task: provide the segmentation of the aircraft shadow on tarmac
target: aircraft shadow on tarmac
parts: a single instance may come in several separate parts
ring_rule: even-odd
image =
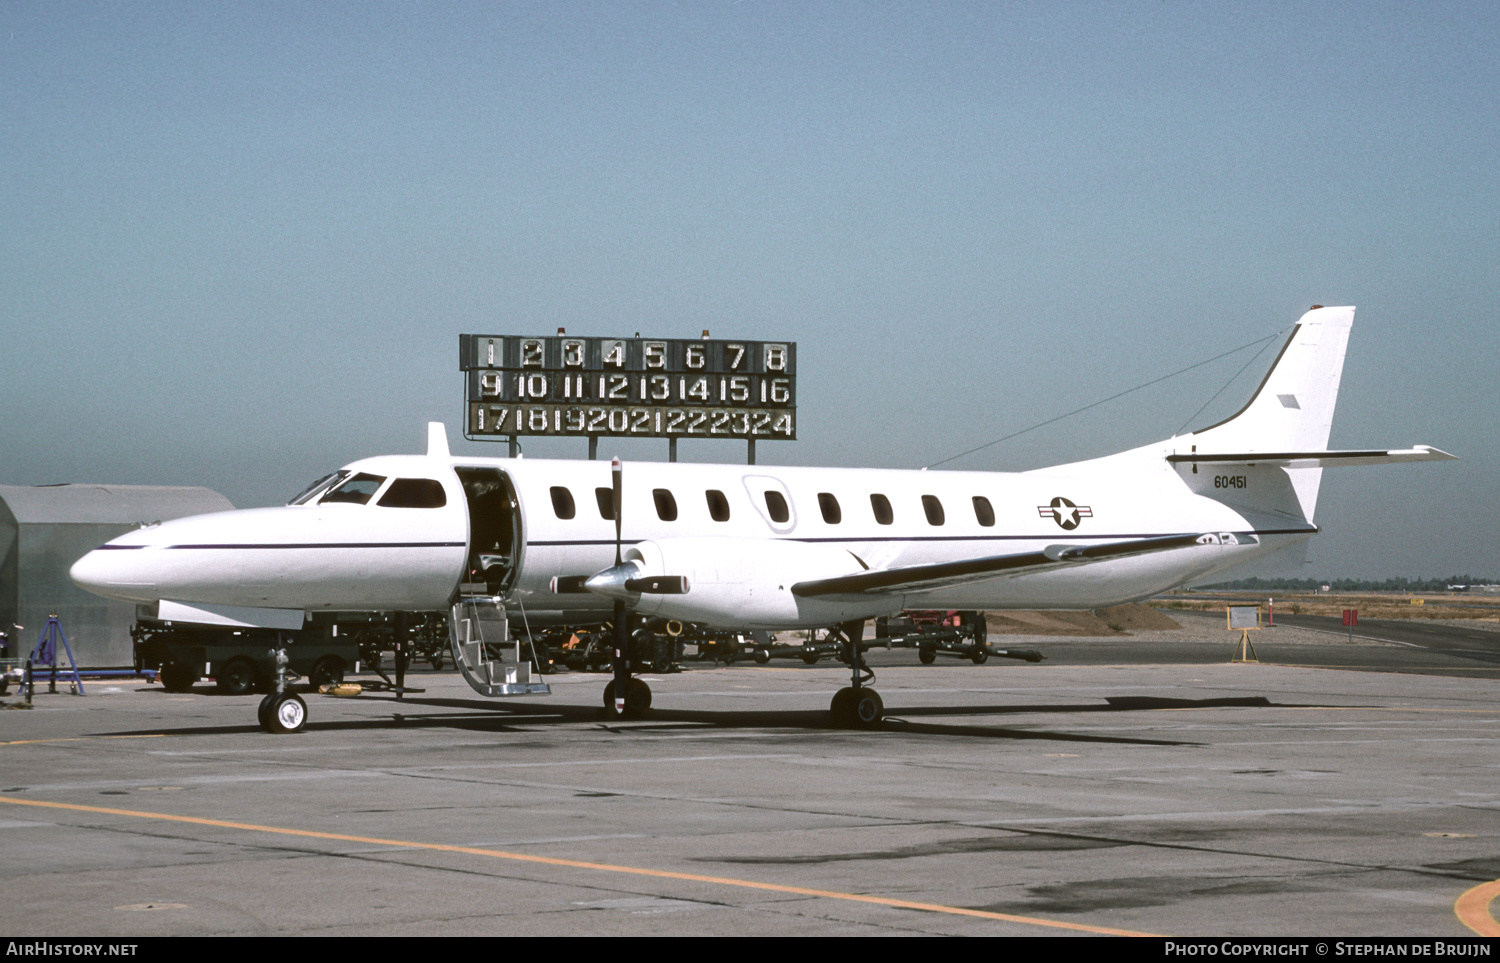
[[[736,729],[770,729],[816,731],[871,735],[891,734],[1164,746],[1201,746],[1193,741],[1074,733],[1054,729],[972,725],[914,721],[923,717],[985,716],[1030,714],[1069,715],[1214,708],[1304,708],[1308,706],[1275,703],[1264,697],[1173,699],[1146,697],[1109,697],[1103,703],[912,706],[895,707],[880,726],[864,732],[833,728],[826,710],[727,710],[655,709],[643,720],[606,719],[602,707],[499,705],[469,699],[366,697],[358,700],[381,714],[369,719],[308,721],[307,733],[413,728],[444,729],[493,733],[534,732],[558,725],[594,724],[597,728],[618,734]],[[106,733],[113,736],[156,734],[179,736],[245,734],[262,734],[254,723],[230,726],[195,726]],[[456,713],[425,713],[424,709],[468,710]]]

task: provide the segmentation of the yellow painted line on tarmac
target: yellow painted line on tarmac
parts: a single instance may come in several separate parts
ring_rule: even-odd
[[[154,733],[151,734],[73,737],[66,737],[43,739],[15,740],[0,742],[0,746],[24,745],[50,743],[85,741],[90,741],[96,739],[131,739],[164,738],[167,733]]]
[[[869,904],[1105,935],[1151,937],[1155,934],[907,900],[738,879],[525,854],[491,849],[312,831],[152,812],[13,798],[0,796],[0,803],[176,822],[261,833],[473,855],[538,864],[648,877],[703,883]]]
[[[1500,880],[1495,880],[1472,888],[1461,895],[1454,905],[1454,912],[1460,922],[1480,936],[1496,937],[1500,935],[1500,927],[1490,910],[1490,905],[1500,894]]]

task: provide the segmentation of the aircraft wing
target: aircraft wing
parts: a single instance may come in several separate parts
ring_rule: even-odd
[[[1132,540],[1088,546],[1050,545],[1042,551],[862,572],[851,575],[799,582],[791,585],[792,594],[802,597],[845,595],[866,595],[920,591],[964,583],[985,581],[1053,568],[1192,546],[1200,542],[1201,534],[1185,534]]]
[[[1167,456],[1167,461],[1172,463],[1213,464],[1262,464],[1293,468],[1303,468],[1393,464],[1428,461],[1453,460],[1456,456],[1429,446],[1420,445],[1410,449],[1388,450],[1330,450],[1301,452],[1175,453]]]

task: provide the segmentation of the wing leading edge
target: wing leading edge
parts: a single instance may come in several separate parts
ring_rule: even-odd
[[[970,582],[977,582],[1053,568],[1199,545],[1202,534],[1185,534],[1132,540],[1088,546],[1052,545],[1042,551],[862,572],[857,574],[799,582],[792,585],[792,593],[803,598],[840,595],[864,595],[926,590]]]

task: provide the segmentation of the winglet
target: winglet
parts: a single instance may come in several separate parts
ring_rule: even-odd
[[[450,456],[445,426],[444,422],[434,421],[428,423],[428,440],[427,457],[433,457],[446,458]]]

